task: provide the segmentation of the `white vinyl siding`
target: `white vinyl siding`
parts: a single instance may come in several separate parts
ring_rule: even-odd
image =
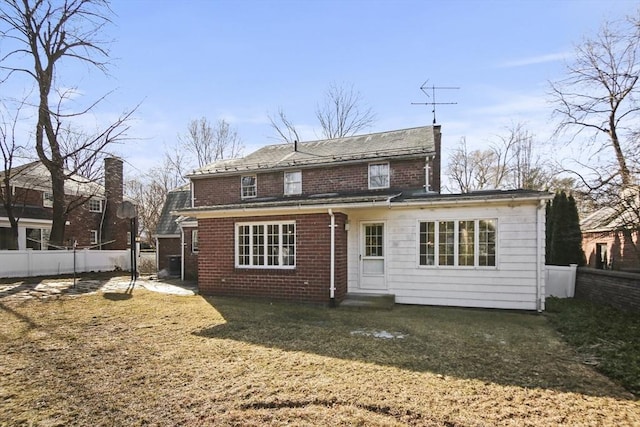
[[[435,209],[390,209],[375,208],[349,212],[349,223],[354,224],[370,221],[384,221],[388,243],[385,254],[387,285],[384,291],[395,295],[396,303],[535,310],[537,306],[537,284],[540,272],[538,262],[541,250],[544,255],[544,240],[539,248],[537,236],[544,238],[544,223],[537,224],[537,204],[526,204],[461,207],[454,206]],[[435,236],[438,232],[438,223],[451,223],[474,220],[476,266],[440,266]],[[361,274],[360,255],[361,229],[351,226],[348,231],[348,291],[356,293],[375,292],[360,287]],[[495,241],[495,253],[487,250]],[[420,252],[420,245],[425,243],[426,251]],[[453,234],[456,241],[460,239],[459,234]],[[459,262],[459,252],[454,259]],[[545,291],[542,283],[542,296]]]
[[[254,268],[287,269],[295,268],[296,252],[296,235],[295,222],[282,222],[236,223],[235,236],[235,264],[237,268]]]

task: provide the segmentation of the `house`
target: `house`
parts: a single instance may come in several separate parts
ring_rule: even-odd
[[[164,272],[169,275],[180,276],[184,279],[197,279],[197,262],[198,252],[197,223],[194,219],[186,218],[173,214],[173,212],[191,207],[191,195],[190,184],[183,186],[168,192],[158,223],[155,236],[156,242],[156,263],[158,272]]]
[[[435,125],[337,139],[266,146],[242,158],[218,161],[189,174],[191,194],[190,207],[172,212],[177,216],[193,218],[190,223],[197,226],[198,249],[197,272],[199,290],[201,294],[258,297],[338,305],[348,294],[392,294],[397,303],[535,310],[544,310],[545,202],[552,196],[547,193],[521,190],[480,192],[465,194],[440,194],[440,162],[441,128]]]
[[[582,239],[582,247],[587,259],[587,265],[592,268],[631,271],[640,271],[639,234],[637,227],[633,229],[628,226],[633,222],[633,216],[637,221],[637,207],[631,218],[625,219],[624,214],[620,212],[620,207],[606,206],[592,212],[581,221]]]
[[[72,174],[65,184],[65,196],[68,203],[77,205],[68,215],[65,231],[66,246],[71,247],[74,239],[79,247],[90,247],[96,249],[127,249],[130,245],[130,224],[128,219],[117,218],[117,211],[123,200],[123,161],[117,158],[106,158],[105,163],[105,184],[101,185],[84,177]],[[14,204],[14,215],[19,219],[18,240],[18,249],[46,250],[52,222],[52,210],[53,202],[49,171],[40,161],[30,163],[14,168],[10,172]],[[12,240],[10,224],[4,206],[0,205],[0,250],[10,249]]]

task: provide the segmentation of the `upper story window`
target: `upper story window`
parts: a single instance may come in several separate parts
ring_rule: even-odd
[[[436,221],[425,221],[419,223],[419,266],[458,266],[481,267],[496,267],[496,242],[497,220],[493,219],[485,219],[483,220]]]
[[[103,210],[103,200],[99,199],[91,198],[88,202],[89,211],[92,212],[102,212]]]
[[[43,192],[43,207],[53,207],[53,193],[49,192]]]
[[[369,183],[369,189],[380,189],[389,188],[389,163],[373,163],[369,165],[368,179]]]
[[[284,195],[298,195],[302,193],[302,171],[294,171],[292,172],[284,172]]]
[[[247,176],[241,176],[241,198],[251,198],[257,196],[257,177],[254,175]]]

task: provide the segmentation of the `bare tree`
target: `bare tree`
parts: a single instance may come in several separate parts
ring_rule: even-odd
[[[375,115],[371,109],[363,107],[363,100],[361,94],[354,89],[353,85],[348,86],[331,83],[327,90],[322,104],[317,104],[315,114],[320,126],[321,137],[327,139],[339,138],[353,135],[373,125],[375,121]],[[277,114],[269,116],[271,124],[277,135],[276,139],[289,143],[302,140],[294,124],[286,115],[280,107]]]
[[[35,150],[40,160],[50,172],[53,197],[53,219],[50,240],[54,245],[62,245],[66,220],[69,208],[65,199],[64,184],[69,175],[65,172],[65,157],[84,150],[96,153],[101,151],[109,144],[123,137],[127,129],[125,125],[133,111],[125,112],[113,123],[90,137],[70,152],[64,153],[60,136],[64,121],[85,114],[104,98],[98,100],[82,111],[66,112],[61,109],[63,99],[67,99],[69,94],[57,92],[56,82],[60,75],[58,71],[62,62],[74,60],[106,72],[108,53],[100,37],[102,30],[110,21],[111,10],[105,0],[68,0],[62,3],[49,0],[6,0],[0,9],[0,35],[14,47],[0,59],[0,70],[5,72],[4,80],[17,73],[26,75],[35,82],[38,90],[37,121],[35,128]],[[51,108],[52,98],[55,94],[59,100],[56,109]]]
[[[288,143],[293,143],[296,141],[302,141],[295,126],[287,117],[281,107],[276,115],[269,115],[269,119],[272,127],[278,135],[276,138]]]
[[[364,129],[370,127],[375,121],[375,115],[371,109],[363,107],[363,101],[360,93],[356,91],[353,86],[339,85],[333,82],[329,87],[327,91],[322,105],[318,105],[316,109],[316,116],[320,124],[322,132],[322,136],[327,139],[339,138],[353,135]]]
[[[505,133],[495,137],[494,141],[489,143],[489,148],[481,150],[469,150],[465,138],[461,140],[460,144],[451,155],[447,171],[454,191],[466,192],[489,189],[518,189],[547,190],[551,188],[558,188],[565,189],[568,182],[561,177],[554,174],[549,163],[543,161],[540,152],[539,145],[523,124],[517,123],[507,128]]]
[[[605,23],[595,38],[587,39],[576,47],[576,57],[573,63],[567,65],[567,75],[564,79],[550,83],[552,99],[556,106],[553,114],[560,120],[555,133],[562,136],[570,132],[571,142],[581,135],[588,137],[589,145],[580,147],[583,151],[587,150],[592,157],[597,159],[597,165],[588,185],[593,190],[613,184],[625,188],[634,182],[630,162],[640,147],[638,139],[633,137],[634,131],[638,132],[638,81],[639,75],[638,49],[640,45],[640,26],[632,17],[622,21]],[[611,162],[602,161],[608,154]]]
[[[1,111],[5,110],[4,105],[0,111],[1,122],[0,123],[0,151],[2,154],[3,168],[0,172],[2,178],[2,182],[0,188],[0,199],[5,212],[4,212],[10,223],[11,234],[11,238],[8,249],[18,249],[18,224],[20,217],[20,212],[18,208],[19,198],[21,196],[16,194],[13,188],[14,180],[19,171],[16,167],[20,154],[26,147],[17,142],[16,129],[24,103],[21,103],[15,111],[15,115],[11,118],[5,118]],[[23,191],[22,195],[26,195]]]
[[[125,193],[136,202],[138,218],[138,225],[140,233],[146,240],[148,244],[155,246],[152,236],[157,228],[163,206],[167,193],[170,189],[162,185],[161,181],[156,180],[155,176],[150,176],[145,179],[133,179],[126,182],[125,187]]]
[[[235,129],[232,129],[229,124],[224,119],[220,119],[213,128],[205,116],[197,120],[193,120],[189,123],[187,135],[178,138],[182,147],[194,157],[198,168],[218,160],[237,157],[242,152],[242,142]]]

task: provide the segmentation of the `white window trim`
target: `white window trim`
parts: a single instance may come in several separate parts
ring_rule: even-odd
[[[241,175],[241,199],[245,199],[256,198],[257,196],[257,176],[258,175],[255,174],[251,175]],[[254,189],[255,187],[254,193],[253,195],[249,195],[245,196],[244,193],[243,188],[244,190],[243,183],[243,178],[245,178],[246,177],[253,177],[254,179],[255,184]]]
[[[235,223],[234,242],[234,250],[235,268],[242,269],[262,269],[285,270],[292,270],[296,268],[297,262],[297,232],[296,221],[259,221],[255,222],[239,222]],[[266,226],[269,225],[294,225],[295,240],[294,241],[294,265],[282,265],[282,258],[283,254],[282,247],[283,242],[282,235],[280,233],[279,244],[279,265],[250,265],[240,265],[240,256],[238,248],[239,240],[239,228],[242,226],[249,226],[251,232],[253,226],[258,226],[260,225]],[[253,258],[252,250],[253,246],[251,236],[249,245],[250,251],[250,260],[254,259]],[[265,258],[267,255],[266,247],[267,245],[267,240],[266,238],[264,243],[265,249]],[[283,230],[281,226],[279,230]]]
[[[49,208],[53,207],[53,193],[51,192],[45,191],[42,193],[43,201],[43,207],[45,207]],[[47,195],[51,195],[51,199],[47,198]]]
[[[191,233],[191,249],[192,253],[198,253],[199,251],[198,231],[199,230],[192,230]]]
[[[283,188],[284,195],[298,195],[302,194],[302,172],[301,170],[297,170],[295,171],[285,171],[283,177],[283,182],[284,190]],[[287,192],[287,174],[292,174],[294,173],[299,173],[300,175],[300,180],[295,182],[296,183],[300,182],[299,183],[299,191],[297,192]]]
[[[98,244],[98,230],[90,230],[90,244]]]
[[[87,202],[88,204],[88,208],[90,212],[98,213],[102,213],[103,211],[104,205],[104,201],[101,199],[94,198],[90,198]],[[92,201],[94,202],[98,202],[99,204],[99,209],[97,210],[92,207]]]
[[[389,162],[375,162],[373,163],[369,163],[368,166],[368,189],[385,189],[390,187],[391,173],[390,165]],[[385,186],[372,186],[371,177],[371,167],[374,166],[381,166],[386,164],[387,168],[387,185]]]
[[[473,219],[444,219],[440,220],[422,219],[417,221],[416,232],[417,237],[416,242],[416,267],[422,269],[445,269],[468,270],[480,269],[485,270],[498,270],[499,262],[499,238],[498,234],[499,226],[499,222],[497,218],[475,218]],[[479,225],[480,221],[493,221],[495,225],[495,265],[483,266],[479,265]],[[474,265],[459,265],[459,222],[474,221]],[[439,245],[440,241],[439,224],[442,222],[454,222],[454,265],[439,265]],[[420,264],[420,251],[421,247],[420,236],[420,223],[434,222],[434,265],[424,265]]]

